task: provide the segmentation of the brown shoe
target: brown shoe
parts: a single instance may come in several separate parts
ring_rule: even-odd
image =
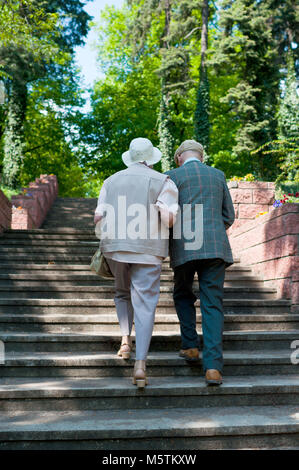
[[[142,360],[136,360],[135,362],[133,375],[132,382],[135,385],[137,385],[137,387],[142,389],[148,384],[148,380],[146,376],[146,361]]]
[[[181,350],[180,349],[179,356],[185,359],[186,361],[195,362],[199,361],[199,352],[198,348],[189,348],[191,349]]]
[[[219,371],[214,369],[208,369],[206,372],[206,381],[207,385],[218,385],[222,384],[222,377]]]
[[[132,348],[132,340],[130,336],[123,336],[120,348],[117,354],[118,354],[118,356],[123,358],[124,359],[129,359],[131,354]]]

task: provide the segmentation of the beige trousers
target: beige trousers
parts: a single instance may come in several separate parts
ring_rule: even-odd
[[[131,334],[134,318],[136,341],[136,360],[146,360],[152,335],[154,323],[156,307],[159,299],[160,289],[161,264],[157,265],[150,265],[120,262],[110,259],[106,259],[115,278],[115,295],[114,299],[115,303],[122,336],[127,336]]]

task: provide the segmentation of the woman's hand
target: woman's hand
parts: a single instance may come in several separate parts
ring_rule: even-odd
[[[94,224],[97,224],[102,218],[102,216],[97,214],[95,214],[94,219]]]

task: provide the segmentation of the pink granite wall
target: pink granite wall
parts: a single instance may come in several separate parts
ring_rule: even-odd
[[[256,181],[252,182],[242,181],[230,181],[228,185],[234,206],[236,218],[233,228],[234,230],[242,225],[250,219],[254,219],[258,213],[271,210],[275,199],[275,184],[271,182],[264,182]]]
[[[299,204],[292,204],[288,203],[280,207],[273,209],[269,213],[249,221],[242,221],[242,224],[238,226],[233,225],[229,232],[229,237],[232,248],[235,255],[240,257],[242,263],[252,267],[254,273],[262,276],[265,281],[265,285],[274,285],[278,290],[278,297],[292,299],[292,312],[299,312]]]
[[[34,182],[29,183],[28,187],[23,189],[22,193],[11,198],[11,202],[13,206],[12,213],[12,220],[11,229],[25,229],[39,228],[43,222],[47,214],[58,194],[58,186],[57,177],[54,175],[40,175],[40,178],[36,178]]]

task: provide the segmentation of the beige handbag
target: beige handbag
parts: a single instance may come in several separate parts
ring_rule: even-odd
[[[113,280],[114,278],[106,259],[99,249],[98,249],[92,258],[90,266],[90,269],[96,273],[99,276],[104,279],[109,280]]]

